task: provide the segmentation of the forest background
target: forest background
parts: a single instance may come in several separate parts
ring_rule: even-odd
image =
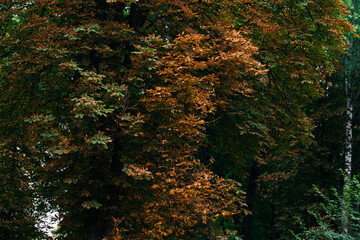
[[[359,190],[352,187],[350,177],[359,173],[359,115],[357,109],[359,52],[358,28],[360,10],[358,0],[147,0],[89,1],[62,0],[56,1],[0,0],[0,239],[50,239],[38,226],[48,211],[57,210],[60,223],[54,235],[55,239],[271,239],[319,239],[352,239],[360,230],[346,222],[352,216],[352,205],[346,205],[342,199],[354,199]],[[308,211],[317,212],[328,209],[319,203],[331,202],[332,187],[339,189],[340,214],[333,216],[327,212],[313,216]],[[303,233],[311,229],[316,233],[325,230],[323,223],[332,231],[328,238],[313,238]]]

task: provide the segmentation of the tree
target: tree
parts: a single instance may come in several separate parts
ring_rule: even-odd
[[[240,212],[244,203],[241,192],[236,182],[219,178],[193,158],[198,143],[203,141],[202,127],[208,115],[223,105],[227,94],[245,90],[237,84],[240,69],[250,75],[261,73],[261,65],[251,57],[257,49],[237,31],[228,31],[232,24],[226,15],[232,11],[231,6],[223,3],[196,4],[190,7],[182,3],[145,2],[108,4],[104,1],[69,1],[65,3],[50,1],[32,2],[20,1],[3,14],[10,16],[16,15],[23,21],[12,34],[8,34],[1,43],[5,50],[15,47],[16,52],[7,59],[1,59],[5,64],[12,63],[4,76],[4,81],[9,87],[5,100],[12,106],[27,106],[26,111],[19,112],[19,122],[25,121],[26,131],[19,143],[24,146],[23,152],[37,164],[38,168],[34,174],[41,185],[38,189],[58,210],[61,216],[59,239],[99,239],[110,234],[113,227],[113,218],[125,217],[123,224],[128,227],[127,238],[137,239],[181,236],[191,238],[197,234],[213,236],[222,234],[210,225],[220,216],[228,216]],[[220,78],[229,87],[233,86],[231,92],[220,84]],[[228,8],[220,12],[215,9],[223,4]],[[219,91],[224,97],[215,99],[215,91]],[[178,12],[178,19],[168,16],[172,12]],[[198,21],[204,22],[203,29],[198,29]],[[221,24],[229,25],[225,30]],[[17,99],[12,97],[24,95]]]
[[[331,70],[338,54],[344,50],[345,43],[341,33],[350,29],[343,17],[345,9],[341,1],[252,1],[248,0],[222,1],[206,1],[184,0],[171,2],[162,0],[118,1],[43,1],[31,2],[23,1],[3,1],[2,19],[19,19],[20,23],[12,25],[12,29],[5,29],[0,44],[2,51],[8,54],[0,59],[2,79],[1,91],[6,93],[1,98],[3,121],[17,138],[13,145],[21,156],[25,156],[32,163],[25,166],[36,183],[36,191],[59,211],[61,219],[58,239],[99,239],[106,237],[132,239],[195,239],[234,236],[235,232],[221,225],[221,221],[231,221],[234,214],[239,222],[251,207],[245,211],[244,195],[238,182],[245,179],[238,173],[219,176],[206,166],[214,161],[214,171],[219,173],[228,171],[221,168],[223,162],[228,162],[228,156],[249,155],[237,157],[233,162],[237,169],[262,167],[260,172],[248,181],[248,193],[254,190],[260,178],[270,191],[291,175],[301,148],[308,143],[312,124],[302,108],[308,103],[308,98],[318,96],[321,91],[320,82],[326,73]],[[217,139],[226,139],[228,135],[213,136],[222,129],[221,122],[228,124],[225,129],[252,150],[243,149],[237,141],[228,149],[223,145],[216,146]],[[267,198],[273,207],[279,208],[281,196],[272,191]]]
[[[254,93],[247,104],[239,103],[237,114],[242,117],[238,124],[242,134],[251,135],[252,149],[258,149],[258,155],[254,158],[259,169],[259,177],[251,186],[258,187],[256,200],[253,206],[264,212],[270,212],[267,218],[260,218],[260,226],[268,226],[266,233],[271,232],[271,239],[288,239],[289,220],[295,215],[293,207],[294,199],[300,206],[303,193],[312,187],[310,183],[304,191],[297,191],[303,171],[310,171],[303,165],[305,161],[304,155],[313,142],[312,133],[314,126],[312,119],[307,115],[306,108],[310,102],[322,95],[324,83],[324,77],[332,71],[340,53],[345,50],[346,43],[342,33],[351,29],[343,17],[346,11],[346,6],[339,1],[265,1],[260,4],[262,12],[267,12],[266,23],[261,25],[251,24],[253,43],[259,47],[259,53],[258,57],[268,70],[267,74],[261,84],[256,85]],[[258,228],[254,228],[255,234],[259,233]],[[253,236],[253,240],[260,237]],[[250,232],[247,238],[251,238]]]
[[[17,105],[17,100],[24,99],[28,96],[22,92],[21,86],[15,86],[5,80],[5,77],[14,70],[14,63],[10,60],[16,51],[14,46],[7,41],[8,37],[16,32],[18,26],[22,23],[16,14],[4,14],[12,10],[11,5],[1,2],[0,7],[0,37],[2,40],[0,46],[1,61],[0,66],[0,87],[1,91],[0,102],[0,137],[1,141],[0,150],[0,186],[1,190],[0,197],[0,238],[5,239],[34,239],[39,236],[43,236],[43,234],[37,226],[39,219],[43,214],[42,207],[38,204],[39,196],[34,189],[35,180],[32,175],[36,166],[28,156],[24,154],[25,150],[21,141],[24,136],[26,127],[21,117],[19,117],[27,111],[26,105]],[[10,94],[15,94],[12,99],[5,95],[8,89]],[[21,89],[13,89],[19,87]]]
[[[345,162],[344,170],[345,172],[345,176],[343,189],[344,197],[346,198],[345,194],[349,193],[349,184],[346,180],[351,178],[352,174],[352,164],[353,132],[354,120],[353,122],[354,108],[354,103],[357,99],[359,95],[357,92],[358,88],[356,82],[358,75],[357,67],[359,59],[357,52],[358,44],[358,40],[356,40],[357,28],[355,32],[347,36],[350,46],[347,54],[344,58],[344,71],[343,75],[345,84],[346,102],[346,129]],[[350,13],[348,17],[349,21],[356,27],[359,25],[358,21],[358,17],[359,1],[348,1],[347,3],[348,7],[349,5]],[[344,221],[343,226],[343,232],[346,233],[348,232],[348,226],[346,221]],[[348,215],[348,211],[345,205],[343,208],[344,220]]]

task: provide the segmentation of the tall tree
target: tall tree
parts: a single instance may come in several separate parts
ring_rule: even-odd
[[[222,235],[213,222],[220,216],[227,216],[240,212],[243,204],[241,191],[235,182],[217,177],[194,158],[197,146],[204,139],[203,126],[207,117],[224,104],[227,95],[246,91],[246,84],[240,84],[246,77],[240,74],[241,70],[249,76],[262,73],[261,65],[252,57],[257,50],[239,31],[231,29],[231,18],[237,5],[223,2],[196,3],[189,5],[185,2],[165,3],[161,1],[148,1],[113,3],[109,4],[104,1],[69,1],[62,3],[57,1],[19,2],[5,1],[11,8],[4,12],[4,16],[16,16],[22,19],[22,24],[17,26],[15,31],[3,38],[1,43],[5,50],[16,48],[14,54],[7,59],[2,59],[4,64],[11,62],[11,69],[4,74],[4,82],[8,88],[3,100],[10,103],[9,107],[26,106],[26,111],[19,112],[18,120],[27,124],[25,134],[18,143],[24,146],[22,151],[37,164],[38,168],[35,174],[45,197],[58,208],[61,217],[59,239],[100,239],[111,234],[113,218],[125,218],[121,223],[126,230],[126,237],[131,239],[158,238],[164,237],[193,239],[196,235],[213,236]]]
[[[16,33],[18,27],[23,24],[22,19],[17,15],[13,13],[12,5],[1,2],[0,7],[0,37],[2,40],[0,46],[0,90],[1,94],[0,99],[0,176],[0,239],[34,239],[35,237],[43,235],[38,227],[39,219],[42,214],[41,207],[38,200],[40,200],[39,196],[34,189],[35,179],[33,175],[36,165],[29,156],[24,154],[25,149],[22,140],[26,131],[26,127],[21,117],[19,117],[27,111],[27,105],[16,105],[18,99],[26,99],[29,95],[23,93],[22,85],[12,85],[6,80],[6,76],[12,72],[16,66],[11,60],[16,51],[16,47],[7,41],[9,36]],[[11,89],[9,94],[14,94],[11,99],[7,94],[7,89]],[[17,10],[21,10],[24,6],[20,6]]]
[[[302,147],[308,144],[312,125],[303,108],[309,99],[319,95],[321,91],[320,83],[326,73],[331,70],[338,54],[344,50],[343,32],[350,29],[343,18],[346,9],[340,1],[261,0],[207,1],[188,0],[172,1],[156,0],[122,1],[52,1],[2,0],[2,19],[21,19],[20,23],[4,30],[0,42],[2,51],[9,54],[0,58],[1,72],[1,105],[5,106],[0,115],[6,120],[2,126],[16,136],[11,146],[16,148],[17,155],[29,159],[26,169],[36,182],[36,190],[60,211],[59,239],[101,239],[105,237],[132,239],[194,239],[224,237],[237,234],[219,222],[232,221],[231,216],[237,214],[237,222],[248,211],[244,209],[244,197],[238,182],[244,179],[240,171],[219,177],[206,166],[214,160],[214,170],[220,174],[229,171],[221,168],[223,161],[237,169],[254,169],[247,182],[248,196],[257,194],[256,183],[261,182],[270,192],[264,196],[270,204],[272,223],[274,239],[281,230],[275,220],[281,225],[281,200],[286,194],[282,183],[293,176]],[[225,139],[229,136],[241,141],[231,141],[230,147],[216,143],[217,139]],[[249,231],[245,225],[242,232],[249,239]],[[251,224],[251,218],[244,218],[244,224]],[[7,144],[3,151],[11,151]],[[244,143],[249,150],[238,144]]]
[[[349,43],[349,47],[348,54],[344,58],[343,65],[344,63],[344,70],[343,75],[345,84],[346,102],[346,132],[345,163],[344,170],[345,176],[343,189],[344,197],[345,199],[349,194],[349,180],[352,176],[353,154],[353,148],[354,140],[353,136],[354,120],[353,118],[356,113],[354,110],[354,105],[357,100],[359,96],[357,80],[359,78],[359,74],[357,69],[359,64],[359,60],[358,51],[359,45],[357,37],[358,32],[359,20],[359,1],[356,0],[352,1],[348,1],[346,2],[349,7],[350,11],[348,18],[349,22],[353,24],[356,30],[352,33],[347,35]],[[343,225],[343,232],[348,234],[348,224],[344,222]],[[348,214],[347,209],[344,206],[343,213],[346,217]]]
[[[313,123],[306,113],[305,108],[310,101],[321,96],[324,77],[332,71],[340,52],[344,52],[346,44],[342,32],[351,30],[343,17],[346,12],[346,6],[340,1],[259,1],[258,6],[261,10],[261,16],[251,13],[253,17],[248,20],[247,25],[251,30],[251,39],[259,48],[258,58],[268,69],[266,76],[258,83],[251,85],[253,91],[248,98],[240,98],[234,103],[235,112],[238,117],[236,127],[240,128],[241,138],[249,140],[250,146],[257,154],[253,155],[248,154],[249,162],[245,163],[249,170],[255,159],[255,166],[260,168],[259,178],[254,180],[254,174],[249,176],[248,186],[258,187],[258,191],[250,188],[247,194],[260,191],[262,196],[254,197],[253,211],[261,206],[261,211],[270,213],[267,218],[260,217],[263,224],[258,224],[262,227],[267,225],[269,229],[263,230],[271,233],[272,239],[288,238],[288,229],[295,220],[287,221],[295,215],[291,205],[297,196],[293,191],[302,173],[298,170],[303,168],[304,154],[311,144]],[[259,239],[259,228],[254,227],[253,233],[249,233],[245,238]],[[249,225],[251,221],[247,220],[243,223]],[[305,191],[311,188],[311,182]],[[252,219],[258,217],[256,212]],[[243,225],[244,233],[247,226]],[[267,21],[258,21],[265,18]]]

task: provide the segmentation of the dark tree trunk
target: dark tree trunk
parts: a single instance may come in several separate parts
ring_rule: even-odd
[[[96,0],[98,11],[98,15],[97,17],[102,20],[106,20],[107,16],[106,10],[107,6],[107,4],[106,0]]]
[[[146,19],[141,8],[140,9],[140,5],[142,1],[137,1],[139,2],[133,3],[131,5],[129,19],[129,21],[130,27],[137,31],[139,31],[144,24],[146,20]]]
[[[271,204],[271,223],[270,225],[271,229],[271,233],[269,238],[270,240],[274,240],[278,239],[277,233],[275,225],[276,216],[275,213],[276,213],[275,204]]]
[[[111,233],[114,227],[114,223],[113,219],[119,218],[121,213],[116,210],[119,205],[119,195],[125,196],[124,190],[121,186],[109,185],[107,190],[110,197],[103,205],[103,208],[108,210],[95,210],[91,215],[90,219],[88,219],[89,226],[89,234],[90,240],[100,240],[111,235]],[[120,160],[121,148],[121,140],[116,132],[114,133],[112,155],[110,166],[110,173],[111,177],[119,177],[123,175],[123,164]],[[129,18],[129,24],[135,31],[139,31],[144,24],[146,19],[140,7],[140,1],[131,4]],[[107,15],[107,10],[113,6],[105,2],[107,0],[96,0],[98,11],[97,17],[103,21],[111,17]],[[92,50],[89,57],[92,67],[98,69],[100,63],[96,55],[96,51]],[[125,58],[125,65],[131,65],[129,54]],[[99,176],[105,179],[110,176]]]
[[[124,189],[120,186],[112,185],[110,187],[110,193],[112,196],[109,201],[109,207],[110,207],[106,214],[104,225],[104,231],[103,229],[104,236],[110,236],[111,233],[113,229],[114,225],[113,219],[119,217],[119,214],[116,210],[116,206],[120,203],[118,201],[119,195],[120,195],[124,196],[125,194]],[[113,154],[111,164],[111,172],[113,176],[118,177],[124,174],[122,170],[123,170],[124,165],[123,164],[120,160],[120,155],[121,147],[120,138],[119,140],[116,133],[115,133],[113,150]]]
[[[247,204],[247,210],[252,211],[253,211],[254,201],[255,201],[257,185],[256,180],[258,179],[259,175],[259,167],[258,167],[256,162],[254,162],[251,167],[249,178],[249,181],[246,192]],[[254,215],[250,214],[244,217],[242,225],[242,230],[241,232],[244,237],[244,240],[248,240],[251,229],[251,225],[253,220],[253,216]]]

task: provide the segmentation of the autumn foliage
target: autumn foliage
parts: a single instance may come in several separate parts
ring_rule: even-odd
[[[1,69],[0,124],[2,164],[13,162],[18,169],[30,174],[42,199],[58,209],[60,216],[59,239],[214,239],[237,234],[233,230],[219,227],[221,221],[233,221],[233,217],[241,218],[251,212],[246,207],[245,190],[238,181],[248,175],[235,174],[234,179],[214,173],[210,165],[218,160],[211,155],[207,160],[199,155],[202,149],[216,145],[211,134],[219,122],[232,118],[236,123],[229,130],[240,136],[242,142],[250,145],[251,154],[244,148],[236,153],[239,157],[233,162],[234,168],[254,164],[266,168],[260,179],[272,188],[274,182],[292,177],[292,164],[304,143],[308,143],[313,124],[303,110],[309,99],[321,95],[321,83],[345,48],[343,33],[351,29],[343,18],[346,10],[341,1],[259,0],[202,0],[76,1],[2,1],[0,5],[1,13]],[[222,149],[219,144],[216,150],[230,153],[238,143],[232,143]],[[14,230],[0,222],[0,229]],[[251,156],[251,163],[245,161],[244,155]]]

